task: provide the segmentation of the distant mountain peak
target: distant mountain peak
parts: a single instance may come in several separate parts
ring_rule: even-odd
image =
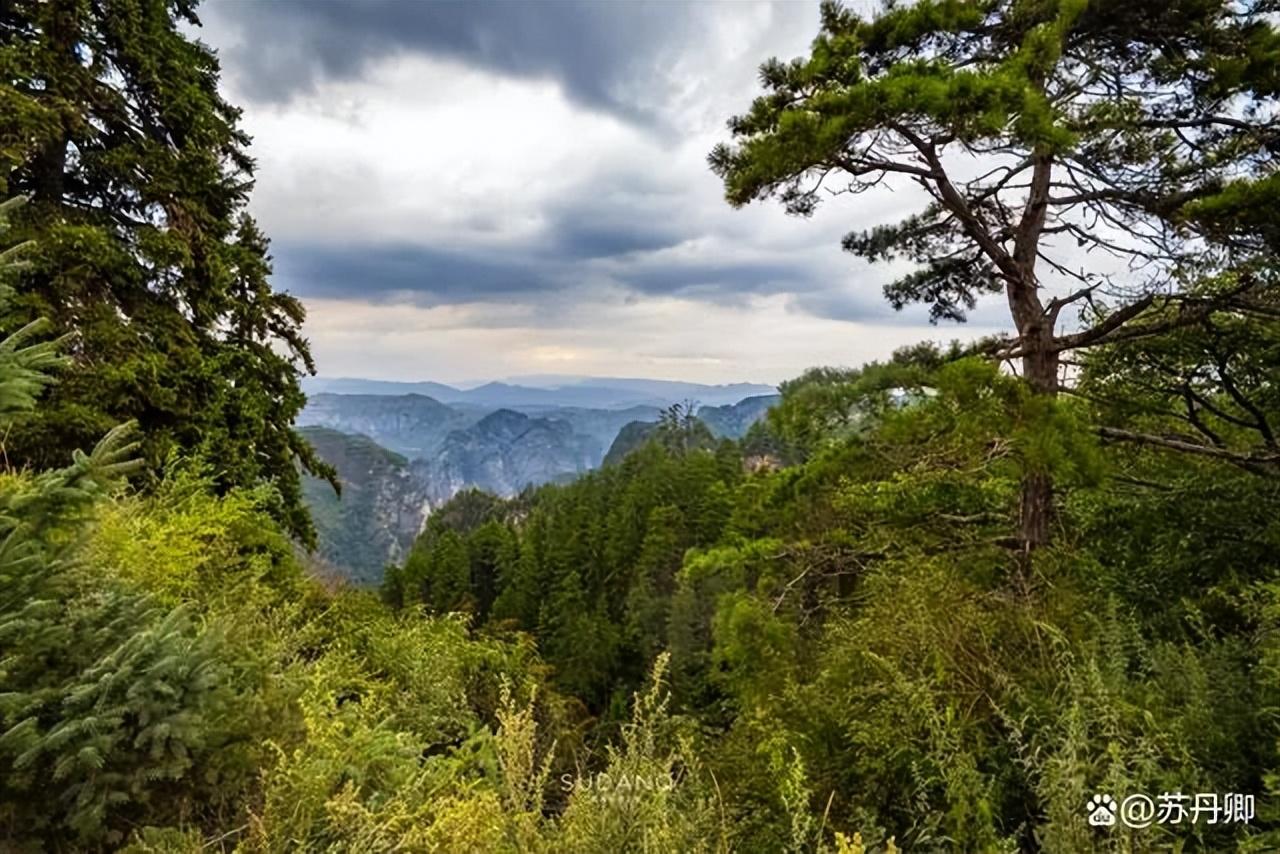
[[[487,415],[477,422],[474,428],[476,431],[487,435],[514,434],[523,432],[529,428],[533,421],[529,416],[507,408],[501,408]]]

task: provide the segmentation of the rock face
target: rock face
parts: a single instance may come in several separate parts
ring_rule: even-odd
[[[310,477],[304,480],[304,493],[318,533],[318,557],[332,569],[358,584],[380,583],[385,565],[400,562],[423,527],[431,505],[424,485],[414,475],[405,458],[382,447],[368,437],[346,434],[322,427],[305,427],[300,431],[324,460],[336,467],[342,488],[340,498],[327,482]]]
[[[441,503],[464,488],[475,487],[503,496],[514,495],[527,486],[568,479],[595,466],[601,457],[601,447],[593,438],[576,432],[569,422],[554,418],[535,418],[512,410],[502,409],[488,415],[469,428],[450,432],[433,457],[415,461],[412,466],[416,479],[425,484],[432,503]]]
[[[704,406],[697,410],[697,417],[705,423],[717,437],[738,439],[745,436],[750,427],[764,417],[769,408],[780,400],[780,395],[760,395],[746,398],[734,404],[719,406]]]
[[[715,438],[741,439],[753,424],[762,419],[770,407],[781,398],[777,395],[762,395],[747,398],[735,404],[715,407],[703,406],[697,410],[697,420],[705,424]],[[636,420],[628,423],[619,430],[603,460],[602,465],[617,465],[630,452],[643,444],[656,433],[660,425],[655,420]]]
[[[464,489],[477,488],[508,498],[528,486],[569,479],[598,465],[602,449],[593,438],[576,432],[566,420],[532,417],[509,410],[499,410],[464,428],[453,430],[435,441],[428,457],[412,460],[381,446],[368,436],[346,434],[326,427],[306,426],[300,430],[321,458],[336,467],[343,490],[339,497],[327,482],[306,477],[303,490],[318,532],[318,559],[325,570],[359,584],[379,584],[386,565],[401,562],[432,511]],[[422,413],[430,409],[417,402],[407,408],[402,401],[398,406],[374,407],[363,423],[382,432],[398,429],[402,448],[409,437],[421,435]]]
[[[599,465],[615,463],[653,434],[663,409],[647,404],[608,409],[542,403],[491,410],[466,401],[445,403],[424,394],[318,394],[312,395],[298,421],[302,431],[323,459],[336,467],[344,489],[340,499],[325,482],[307,478],[304,491],[318,528],[320,562],[326,571],[363,584],[380,582],[384,566],[401,560],[422,528],[428,514],[464,489],[475,488],[508,498],[528,486],[569,480]],[[729,405],[700,408],[698,417],[716,437],[740,438],[778,397],[764,394]],[[511,388],[492,386],[478,388],[473,396],[512,394]]]
[[[575,376],[543,377],[528,377],[510,382],[491,382],[474,388],[462,389],[435,382],[401,382],[370,380],[355,378],[303,378],[304,389],[312,398],[326,392],[350,396],[422,394],[448,405],[469,405],[491,411],[502,408],[524,411],[529,407],[577,407],[595,409],[619,409],[640,405],[663,408],[677,402],[696,400],[709,405],[729,404],[753,395],[771,394],[776,390],[771,386],[753,383],[738,383],[722,385],[630,378],[599,378]]]
[[[623,409],[597,409],[569,406],[534,405],[526,407],[506,407],[496,411],[464,403],[445,404],[423,394],[388,395],[323,393],[312,396],[299,418],[299,426],[322,426],[346,433],[368,436],[384,447],[413,459],[429,459],[437,454],[451,434],[475,426],[483,418],[503,412],[540,421],[548,419],[569,424],[574,433],[590,438],[600,451],[590,465],[599,466],[604,451],[625,424],[635,420],[656,421],[661,411],[657,406],[634,406]],[[474,440],[483,441],[484,437],[475,435]]]
[[[537,407],[515,408],[518,412],[537,418],[547,418],[569,423],[575,432],[593,439],[603,454],[626,425],[634,421],[656,422],[662,412],[661,408],[654,406],[635,406],[622,409],[596,409],[577,407]],[[597,466],[601,464],[601,457],[592,462]]]
[[[644,444],[655,433],[658,428],[657,422],[642,421],[633,421],[622,428],[614,440],[605,456],[602,464],[606,466],[617,465],[632,451]]]

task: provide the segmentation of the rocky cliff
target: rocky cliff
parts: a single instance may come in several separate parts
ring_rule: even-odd
[[[318,557],[340,574],[359,584],[378,584],[386,564],[400,562],[425,523],[431,504],[425,484],[414,474],[405,458],[384,448],[368,437],[346,434],[326,428],[308,426],[301,431],[322,458],[336,467],[341,485],[340,497],[327,482],[307,477],[304,483],[304,494],[315,521],[318,537]]]

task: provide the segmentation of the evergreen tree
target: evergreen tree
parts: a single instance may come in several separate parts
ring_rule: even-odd
[[[64,360],[58,353],[59,342],[52,340],[37,340],[48,324],[42,317],[27,322],[0,343],[0,418],[6,419],[6,425],[10,427],[15,419],[30,413],[40,392],[52,381],[51,370],[64,365]],[[10,280],[22,265],[22,258],[33,246],[31,240],[6,247],[4,240],[10,230],[9,217],[27,201],[21,196],[0,203],[0,310],[0,320],[9,320],[9,304],[13,294]]]
[[[624,609],[626,640],[635,653],[627,663],[635,669],[646,669],[666,647],[670,601],[675,589],[675,576],[681,565],[686,544],[685,521],[678,508],[665,504],[649,514],[648,529],[635,570],[631,589],[627,596]]]
[[[228,699],[214,647],[195,631],[185,611],[163,609],[139,595],[81,572],[71,554],[91,508],[100,493],[137,465],[131,424],[110,431],[89,454],[77,453],[71,466],[36,474],[0,474],[0,778],[0,836],[10,839],[76,839],[82,846],[121,840],[124,817],[145,808],[156,810],[156,799],[177,787],[209,744],[211,718]],[[33,409],[36,393],[51,380],[47,371],[60,365],[55,341],[31,342],[42,323],[34,320],[0,342],[0,434]],[[12,275],[21,245],[0,252],[0,276]],[[19,200],[0,205],[0,238],[12,210]],[[7,320],[7,304],[0,304],[0,320]]]
[[[890,6],[870,20],[828,0],[809,56],[787,63],[770,59],[760,70],[767,92],[729,126],[737,144],[717,146],[709,158],[734,206],[776,195],[792,214],[811,215],[825,186],[856,193],[893,181],[914,182],[929,196],[925,208],[901,222],[847,235],[844,248],[874,262],[905,256],[919,267],[885,288],[891,304],[927,303],[932,319],[962,320],[982,294],[1004,293],[1017,337],[998,348],[999,358],[1020,361],[1023,376],[1039,395],[1056,394],[1064,352],[1147,337],[1196,320],[1223,304],[1258,311],[1254,297],[1273,277],[1254,263],[1259,253],[1274,252],[1252,211],[1276,205],[1280,188],[1275,169],[1280,133],[1274,120],[1280,47],[1269,2],[1102,2],[1003,0],[986,4],[934,0]],[[1053,504],[1052,479],[1041,469],[1024,473],[1019,532],[1024,549],[1048,542]],[[1130,273],[1114,277],[1080,265],[1082,249],[1130,260]],[[1197,272],[1227,272],[1216,288],[1187,288]],[[1060,333],[1064,312],[1079,310],[1082,329]]]
[[[199,24],[189,0],[126,0],[110,3],[17,1],[0,6],[0,178],[7,176],[8,192],[27,194],[32,199],[17,223],[20,235],[40,238],[16,284],[16,322],[47,316],[58,333],[71,335],[66,348],[72,363],[39,412],[16,426],[5,448],[13,462],[53,467],[121,421],[135,420],[141,429],[144,456],[154,469],[175,448],[200,451],[216,464],[222,488],[270,481],[281,495],[278,514],[296,536],[311,543],[314,531],[301,501],[299,468],[333,477],[290,426],[304,403],[298,375],[315,370],[301,327],[305,312],[297,298],[272,290],[266,240],[245,211],[254,171],[237,110],[218,95],[218,64],[211,49],[182,33],[182,26]]]
[[[546,660],[556,668],[556,682],[567,692],[580,698],[594,708],[601,708],[609,693],[610,682],[617,659],[619,633],[598,603],[594,603],[588,598],[579,572],[571,570],[559,577],[542,607],[538,631],[541,650]]]
[[[710,447],[714,444],[714,438],[709,428],[695,416],[695,403],[689,402],[672,404],[661,413],[656,434],[657,440],[672,453],[686,453],[695,449]]]
[[[517,540],[515,560],[509,565],[499,578],[500,589],[495,599],[492,615],[494,620],[514,620],[520,628],[530,631],[537,629],[541,604],[545,596],[545,571],[542,559],[542,547],[545,536],[545,526],[541,517],[535,517],[526,524]]]
[[[1275,366],[1280,363],[1280,288],[1267,295],[1271,301],[1271,317],[1258,318],[1242,311],[1220,310],[1158,338],[1101,348],[1086,357],[1079,390],[1093,402],[1103,424],[1102,436],[1163,450],[1172,450],[1230,463],[1257,475],[1280,476],[1280,388],[1274,380]]]
[[[422,598],[435,612],[442,613],[466,609],[473,602],[471,582],[471,566],[466,539],[455,530],[445,530],[434,542],[429,551],[422,559],[425,563],[421,576]]]
[[[467,549],[470,560],[470,588],[476,602],[477,620],[484,621],[491,611],[502,579],[511,575],[518,559],[518,545],[514,534],[510,529],[496,521],[491,520],[478,528],[467,538]]]

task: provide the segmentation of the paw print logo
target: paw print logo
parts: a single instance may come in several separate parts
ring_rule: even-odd
[[[1116,821],[1117,802],[1110,794],[1095,794],[1087,803],[1086,808],[1089,824],[1093,826],[1113,826]]]

